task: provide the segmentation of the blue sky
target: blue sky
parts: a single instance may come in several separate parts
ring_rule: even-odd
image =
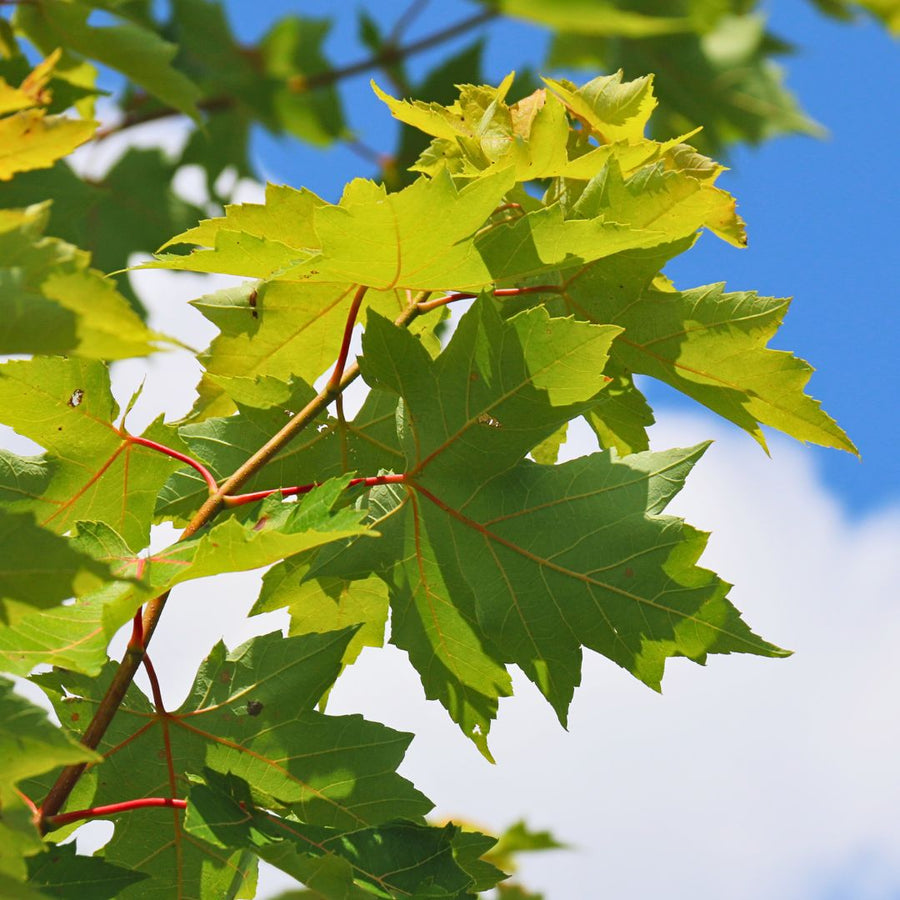
[[[737,148],[729,162],[733,169],[719,183],[735,194],[749,227],[750,249],[740,252],[707,236],[668,270],[683,288],[723,280],[732,288],[794,298],[793,308],[773,346],[794,351],[817,367],[809,389],[850,434],[862,453],[863,463],[845,454],[809,447],[809,452],[849,511],[858,515],[900,498],[900,425],[895,398],[900,394],[900,369],[895,344],[900,335],[900,306],[895,300],[896,232],[895,204],[900,197],[900,173],[896,161],[900,130],[896,92],[900,82],[900,46],[877,24],[865,20],[849,25],[825,19],[805,0],[784,0],[766,5],[775,32],[798,45],[798,53],[784,60],[789,82],[807,111],[830,131],[826,140],[803,137],[778,139],[758,148]],[[354,176],[372,174],[364,162],[342,146],[322,152],[259,135],[254,148],[260,165],[270,179],[304,186],[336,199],[344,182]],[[528,24],[503,22],[487,27],[486,75],[493,81],[542,58],[547,32]],[[368,75],[341,85],[351,124],[375,149],[390,150],[394,126],[368,88]],[[251,37],[264,31],[271,19],[288,10],[322,16],[322,3],[268,3],[268,16],[259,16],[260,5],[233,1],[227,4],[236,30]],[[356,39],[355,5],[341,4],[327,47],[339,65],[368,55]],[[411,40],[470,15],[474,6],[454,0],[432,1],[408,33]],[[381,1],[364,4],[377,20],[390,22],[406,5]],[[653,384],[647,388],[654,405],[677,406],[690,402]],[[446,46],[413,59],[413,73],[425,71],[448,51]],[[471,33],[450,46],[460,48],[473,39]]]

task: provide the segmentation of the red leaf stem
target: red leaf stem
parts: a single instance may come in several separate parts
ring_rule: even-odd
[[[149,657],[145,651],[142,662],[151,685],[152,693],[155,707],[158,714],[163,716],[167,715],[163,702],[160,686],[154,667]]]
[[[305,494],[321,486],[322,482],[314,482],[305,485],[290,487],[276,488],[238,495],[226,495],[223,499],[227,506],[237,506],[257,501],[277,493],[281,493],[285,497]],[[361,485],[371,487],[379,485],[404,483],[407,475],[402,474],[388,474],[381,476],[360,477],[351,479],[347,486],[351,487]]]
[[[326,392],[337,394],[347,361],[352,334],[363,299],[368,289],[366,285],[359,285],[352,301],[345,325],[343,337],[339,353],[335,367],[326,387]]]
[[[200,462],[171,448],[145,438],[128,435],[124,438],[131,443],[135,443],[164,454],[187,464],[199,472],[207,484],[211,493],[215,493],[218,488],[217,481],[209,470]]]
[[[499,299],[539,293],[561,293],[563,289],[560,285],[538,285],[519,288],[507,288],[495,289],[491,292],[493,296]],[[478,297],[478,293],[468,292],[452,292],[443,296],[427,301],[418,304],[419,311],[423,313],[462,299],[474,299]]]
[[[143,619],[143,607],[140,607],[134,615],[132,633],[128,643],[128,648],[134,651],[143,650],[144,646]]]
[[[186,809],[187,801],[181,799],[160,797],[150,797],[74,811],[49,817],[45,820],[48,824],[58,827],[71,822],[89,818],[108,816],[143,808],[164,807],[179,809]]]

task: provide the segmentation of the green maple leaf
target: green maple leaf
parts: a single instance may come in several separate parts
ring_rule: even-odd
[[[434,361],[406,333],[373,319],[364,339],[363,375],[373,387],[398,393],[403,399],[405,416],[400,428],[409,478],[471,482],[471,472],[499,473],[510,468],[572,416],[585,409],[607,382],[602,370],[616,329],[603,327],[587,331],[570,319],[552,319],[541,309],[531,310],[502,324],[490,301],[481,301],[462,320],[448,348]],[[413,493],[405,503],[402,492],[389,487],[373,494],[373,519],[390,527],[390,534],[379,542],[384,548],[406,540],[414,547],[385,552],[388,560],[409,556],[413,569],[400,571],[392,583],[392,641],[408,651],[422,677],[427,696],[441,700],[466,733],[487,753],[486,735],[499,698],[512,690],[506,670],[482,647],[485,640],[467,605],[449,601],[441,572],[430,550],[418,546],[419,501]],[[396,513],[404,505],[413,517],[404,534],[399,522],[410,518]],[[363,565],[371,569],[377,549]],[[461,402],[449,406],[450,397],[459,397]]]
[[[42,491],[29,498],[20,490],[18,506],[33,509],[40,525],[62,533],[70,530],[79,519],[105,521],[118,531],[129,545],[140,548],[146,544],[157,492],[167,478],[180,464],[171,458],[129,441],[113,424],[119,410],[111,394],[108,369],[100,362],[50,357],[8,362],[0,366],[0,406],[3,410],[3,420],[20,434],[42,445],[48,451],[45,460],[51,475]],[[175,434],[158,422],[146,431],[147,437],[161,437],[164,443],[171,444]]]
[[[668,383],[748,431],[765,447],[760,424],[770,425],[797,439],[856,452],[848,437],[812,398],[802,392],[813,371],[807,363],[789,353],[766,347],[788,309],[789,300],[761,297],[752,292],[727,293],[720,284],[679,292],[653,279],[663,261],[680,249],[677,245],[646,254],[628,254],[599,262],[578,275],[564,291],[565,308],[591,321],[612,322],[624,328],[613,349],[613,359],[627,371],[650,375]]]
[[[354,626],[358,628],[348,646],[342,661],[346,665],[353,663],[365,646],[379,647],[383,645],[385,627],[388,615],[389,599],[385,582],[374,576],[357,580],[308,577],[311,566],[310,558],[301,554],[285,560],[270,569],[264,577],[260,594],[250,613],[254,615],[286,607],[291,619],[289,635],[319,633]]]
[[[208,769],[193,783],[184,824],[185,832],[222,848],[244,847],[312,888],[320,896],[337,900],[355,896],[459,898],[474,896],[468,891],[473,879],[454,858],[454,841],[461,832],[457,826],[433,827],[411,822],[391,823],[375,827],[346,830],[312,826],[297,819],[254,808],[249,784],[232,774],[223,775]]]
[[[449,347],[433,362],[401,330],[372,322],[364,338],[363,374],[372,386],[399,393],[406,413],[400,424],[407,459],[405,483],[373,490],[372,517],[382,536],[379,555],[354,547],[324,553],[312,572],[318,576],[364,577],[374,569],[389,583],[392,611],[392,641],[408,651],[430,697],[440,699],[455,720],[486,754],[486,735],[499,698],[509,691],[505,665],[516,662],[539,687],[563,719],[580,674],[582,646],[601,652],[651,686],[658,689],[667,657],[680,654],[701,662],[712,652],[747,652],[778,656],[783,652],[753,635],[725,597],[727,585],[696,564],[706,537],[662,512],[704,448],[618,458],[601,453],[552,468],[523,461],[524,454],[568,420],[595,405],[612,329],[584,333],[572,319],[552,319],[539,307],[501,323],[489,302],[480,302],[461,322]]]
[[[147,876],[122,867],[112,865],[99,857],[76,855],[74,843],[52,847],[46,852],[30,859],[28,867],[28,883],[47,891],[46,895],[67,900],[114,900],[128,887],[144,880]]]
[[[105,756],[91,803],[100,804],[148,796],[185,796],[190,786],[185,774],[205,769],[232,773],[250,783],[254,803],[312,826],[353,831],[401,817],[419,821],[432,804],[394,771],[412,737],[363,720],[360,716],[327,717],[312,709],[337,676],[351,631],[346,631],[284,639],[279,633],[256,638],[229,654],[220,642],[200,669],[188,698],[178,710],[160,716],[138,690],[131,686],[119,713],[97,749]],[[120,815],[112,841],[104,848],[105,861],[148,874],[151,879],[121,893],[120,897],[231,897],[247,869],[248,854],[242,850],[225,850],[185,831],[180,811],[151,809]],[[111,674],[111,670],[98,680],[59,671],[35,678],[53,700],[64,723],[76,714],[89,717]]]

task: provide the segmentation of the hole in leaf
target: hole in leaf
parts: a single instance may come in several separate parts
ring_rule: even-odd
[[[83,399],[85,393],[83,389],[79,388],[74,390],[67,403],[70,407],[76,407],[80,405]]]

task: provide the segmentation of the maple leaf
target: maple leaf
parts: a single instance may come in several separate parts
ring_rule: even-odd
[[[254,851],[263,859],[302,882],[320,896],[328,898],[366,897],[370,896],[454,898],[471,897],[472,876],[454,857],[461,830],[456,826],[433,827],[411,822],[388,823],[380,826],[347,830],[312,826],[293,816],[282,816],[255,808],[248,783],[230,773],[224,776],[206,768],[201,779],[195,776],[184,824],[185,832],[222,848],[240,847]],[[502,874],[494,868],[495,878],[486,886],[491,887]]]
[[[33,810],[27,806],[19,785],[26,780],[54,770],[57,766],[100,760],[99,756],[63,732],[48,720],[46,712],[14,692],[12,682],[0,676],[0,806],[3,812],[0,822],[0,887],[6,896],[26,899],[30,896],[23,884],[27,874],[26,859],[42,853],[45,848],[34,822]],[[39,898],[44,896],[36,891],[32,896]]]
[[[112,423],[119,411],[111,393],[108,368],[98,361],[44,357],[34,359],[8,362],[0,366],[0,401],[4,420],[22,435],[42,445],[48,453],[44,459],[49,476],[41,491],[30,496],[19,489],[18,507],[33,509],[40,525],[62,533],[70,530],[79,519],[107,521],[130,545],[139,548],[146,545],[156,494],[170,473],[180,466],[175,460],[133,442]],[[175,435],[158,421],[144,433],[150,438],[159,437],[170,443]]]
[[[728,586],[696,564],[706,538],[679,520],[661,513],[705,448],[637,454],[623,459],[600,453],[551,468],[522,460],[528,451],[567,420],[590,409],[606,379],[602,372],[614,330],[585,331],[572,319],[553,319],[538,307],[501,322],[490,301],[479,301],[461,322],[447,349],[434,362],[401,330],[373,320],[364,338],[363,375],[374,388],[396,391],[403,399],[402,441],[407,457],[405,483],[373,490],[373,520],[382,536],[380,550],[355,546],[323,552],[311,572],[317,576],[363,577],[373,570],[389,583],[392,613],[392,641],[407,650],[429,697],[439,699],[464,731],[487,756],[486,736],[500,697],[510,692],[506,663],[517,663],[550,700],[562,722],[580,675],[582,645],[602,653],[656,689],[667,657],[679,654],[702,662],[708,653],[743,652],[780,656],[783,652],[754,635],[725,598]]]
[[[680,292],[653,280],[662,263],[680,248],[676,245],[641,254],[626,254],[597,263],[579,272],[563,290],[562,308],[590,321],[611,322],[625,328],[613,347],[612,356],[625,371],[650,375],[667,383],[748,431],[765,447],[760,424],[770,425],[797,439],[856,452],[851,440],[804,390],[813,370],[808,364],[789,353],[766,347],[786,313],[789,300],[761,297],[753,292],[728,293],[721,284]]]
[[[205,766],[217,772],[230,772],[249,783],[253,803],[314,828],[353,832],[400,817],[417,821],[432,807],[429,801],[395,771],[411,737],[355,716],[323,716],[312,709],[334,680],[352,631],[346,631],[284,639],[279,633],[258,637],[229,654],[223,644],[218,644],[199,670],[189,696],[178,710],[164,713],[154,709],[136,687],[130,687],[119,715],[97,749],[104,756],[90,801],[94,805],[147,796],[184,796],[191,787],[186,773],[202,773]],[[104,860],[148,875],[151,879],[121,893],[120,897],[224,896],[246,876],[249,857],[244,849],[224,849],[184,829],[181,810],[134,810],[117,820],[114,836],[104,851]],[[49,694],[64,725],[90,715],[112,672],[95,680],[59,670],[33,679]]]

